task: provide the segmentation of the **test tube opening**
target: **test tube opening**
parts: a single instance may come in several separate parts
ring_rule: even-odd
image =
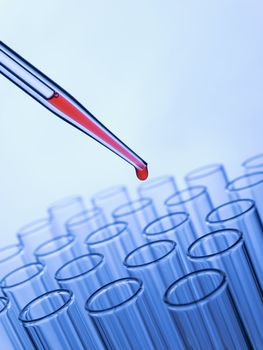
[[[88,236],[86,240],[86,244],[90,245],[94,245],[104,243],[113,239],[117,237],[127,230],[128,224],[124,222],[116,222],[104,226],[93,232],[89,235]]]
[[[42,257],[53,254],[61,250],[70,245],[74,242],[75,237],[72,235],[62,235],[64,236],[59,236],[42,244],[36,249],[35,254],[38,257]]]
[[[43,272],[44,270],[44,265],[43,265],[39,263],[32,263],[20,267],[10,272],[2,279],[1,283],[1,287],[4,291],[5,289],[12,288],[27,282]]]
[[[160,217],[149,224],[145,227],[144,232],[143,230],[144,235],[149,236],[161,235],[162,233],[166,233],[172,230],[176,229],[185,223],[189,218],[189,214],[188,214],[184,212],[175,212],[177,213],[173,213]]]

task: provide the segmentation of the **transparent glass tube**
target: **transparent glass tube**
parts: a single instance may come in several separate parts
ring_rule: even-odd
[[[59,269],[56,274],[56,279],[61,288],[64,288],[72,291],[75,297],[76,303],[78,304],[80,311],[85,319],[93,345],[93,349],[101,349],[103,348],[101,340],[87,312],[85,312],[85,304],[88,298],[98,289],[112,280],[109,272],[103,255],[94,253],[81,256],[69,262],[68,262]]]
[[[206,233],[207,227],[205,220],[208,213],[213,209],[211,200],[207,191],[206,187],[202,186],[197,186],[193,187],[190,187],[176,193],[166,199],[165,203],[168,213],[181,212],[187,212],[190,216],[190,218],[196,232],[201,233]]]
[[[253,265],[262,289],[263,289],[263,273],[262,256],[263,236],[263,228],[257,210],[256,210],[254,201],[247,199],[240,199],[238,200],[232,201],[218,207],[213,210],[208,214],[207,219],[208,226],[213,230],[228,228],[232,228],[239,229],[242,233]]]
[[[96,327],[102,336],[106,349],[115,350],[132,349],[130,350],[143,349],[166,349],[165,344],[158,328],[154,321],[155,321],[148,304],[148,298],[145,296],[143,284],[140,280],[133,278],[125,278],[113,282],[104,286],[93,294],[87,301],[86,308]]]
[[[49,206],[48,211],[49,216],[53,223],[54,231],[56,236],[63,235],[67,233],[66,228],[66,222],[72,217],[77,214],[81,213],[85,210],[85,206],[82,197],[78,196],[71,196],[59,200],[53,203]]]
[[[37,263],[31,263],[18,268],[15,270],[7,274],[1,282],[1,287],[4,293],[10,300],[13,308],[15,308],[17,313],[28,303],[33,299],[38,296],[55,287],[56,286],[56,282],[49,279],[47,274],[46,267],[41,264]]]
[[[152,312],[155,318],[159,322],[158,326],[165,340],[168,349],[180,349],[184,347],[179,336],[172,322],[167,309],[164,304],[162,299],[165,291],[171,283],[185,274],[184,265],[177,251],[175,242],[170,240],[160,240],[158,241],[154,241],[137,248],[127,255],[125,259],[124,264],[132,277],[136,277],[143,281],[145,288],[145,293],[148,297]]]
[[[244,168],[246,173],[252,172],[263,171],[263,154],[259,154],[245,160],[242,164],[242,165]]]
[[[91,346],[88,332],[77,307],[75,304],[72,292],[63,289],[59,289],[44,294],[30,302],[21,312],[19,318],[36,349],[41,350],[53,349],[60,350],[70,350],[93,349]]]
[[[74,235],[81,244],[84,244],[85,240],[89,234],[98,229],[106,225],[106,219],[101,208],[92,208],[74,216],[70,219],[68,220],[66,224],[67,232],[70,234]]]
[[[27,259],[30,261],[35,261],[36,259],[34,252],[38,246],[47,241],[55,237],[51,219],[40,219],[33,222],[23,227],[18,231],[17,236],[19,240],[23,245],[26,255]]]
[[[132,239],[134,240],[134,244],[138,246],[146,243],[145,238],[142,234],[143,229],[151,222],[157,218],[157,213],[150,198],[141,198],[141,199],[130,202],[121,206],[117,208],[113,211],[112,215],[115,221],[115,222],[122,221],[128,223],[128,227],[132,234]]]
[[[136,247],[131,237],[131,233],[128,228],[128,224],[124,222],[117,222],[105,226],[90,234],[87,239],[86,242],[88,249],[91,253],[99,253],[103,255],[107,264],[112,275],[112,279],[121,278],[119,277],[127,276],[127,272],[123,265],[123,262],[127,254],[131,251]]]
[[[17,316],[12,309],[10,301],[5,297],[0,297],[0,334],[1,348],[5,350],[23,350],[34,349],[32,344],[26,333],[23,328],[19,323],[17,319]]]
[[[164,296],[164,300],[173,319],[174,323],[182,337],[186,349],[204,350],[241,349],[250,349],[250,343],[234,303],[223,272],[215,269],[206,269],[193,272],[179,279],[168,288]]]
[[[70,235],[62,235],[64,236],[59,236],[51,240],[46,242],[39,246],[35,252],[36,257],[38,262],[39,262],[47,267],[47,271],[50,277],[50,278],[54,278],[56,272],[61,266],[65,264],[65,262],[69,261],[75,258],[79,255],[79,246],[74,236]]]
[[[164,204],[165,200],[174,193],[178,191],[175,180],[173,176],[161,176],[152,179],[140,184],[138,188],[138,193],[141,198],[151,198],[159,216],[167,214],[166,208]]]
[[[189,248],[189,256],[194,263],[196,263],[197,268],[207,267],[217,268],[225,272],[228,279],[228,284],[236,304],[238,310],[254,348],[259,349],[263,348],[263,335],[262,331],[263,317],[263,296],[261,291],[246,248],[240,231],[233,229],[226,229],[212,232],[203,236],[194,242]]]
[[[194,230],[188,214],[184,212],[177,212],[163,216],[157,219],[144,228],[143,233],[148,241],[153,241],[166,239],[175,241],[177,244],[179,253],[180,253],[184,263],[186,271],[190,271],[192,268],[191,263],[187,257],[187,251],[189,246],[194,240],[198,238],[197,234]]]
[[[10,272],[21,266],[25,265],[27,262],[23,248],[24,247],[20,244],[12,244],[0,249],[0,281]]]
[[[256,207],[261,219],[262,224],[263,222],[263,172],[257,172],[251,173],[239,177],[235,179],[228,183],[227,188],[228,193],[231,199],[235,200],[240,198],[247,199],[251,199],[255,201]]]
[[[93,195],[92,200],[94,207],[97,207],[102,209],[108,223],[111,223],[113,220],[112,215],[112,211],[113,213],[114,209],[121,205],[125,204],[131,201],[131,199],[127,189],[125,186],[114,186],[116,187],[111,187],[97,193]]]
[[[204,166],[196,169],[188,173],[185,177],[186,184],[190,187],[197,186],[204,186],[206,187],[212,201],[214,208],[228,201],[229,199],[225,190],[227,185],[228,181],[227,175],[224,166],[221,164],[212,164],[210,165]]]

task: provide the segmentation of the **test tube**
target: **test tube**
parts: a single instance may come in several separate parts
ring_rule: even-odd
[[[208,214],[207,219],[208,226],[213,230],[228,228],[234,228],[240,230],[242,233],[253,265],[261,287],[263,290],[263,275],[262,256],[263,236],[263,228],[257,210],[256,210],[254,201],[247,199],[240,199],[226,203],[214,209]]]
[[[130,202],[131,200],[129,193],[126,187],[124,186],[114,186],[116,187],[111,187],[97,193],[93,195],[92,200],[94,207],[97,207],[102,209],[108,223],[111,223],[113,219],[112,216],[112,211],[119,206]]]
[[[236,199],[240,198],[247,199],[251,199],[255,201],[256,207],[260,216],[262,224],[263,222],[263,172],[257,172],[253,173],[249,173],[243,176],[241,176],[229,182],[227,186],[227,190],[231,199]]]
[[[51,220],[47,218],[43,219],[39,219],[19,229],[17,236],[19,240],[23,246],[26,254],[27,259],[32,262],[36,260],[34,252],[38,246],[47,241],[54,238],[55,234],[53,228]]]
[[[16,308],[16,312],[20,311],[26,304],[36,297],[55,287],[55,281],[50,280],[48,276],[47,277],[46,267],[39,263],[32,263],[20,267],[9,273],[2,279],[1,283],[1,287],[4,293],[10,299],[13,308]]]
[[[143,229],[151,222],[157,218],[157,213],[150,198],[141,198],[141,199],[133,201],[116,208],[113,212],[112,215],[115,221],[122,221],[128,223],[128,227],[132,233],[132,239],[134,240],[134,244],[138,246],[145,243],[145,238],[142,234]]]
[[[190,271],[192,269],[191,264],[186,255],[189,245],[198,237],[194,230],[191,222],[189,218],[189,214],[184,212],[178,212],[163,216],[157,219],[144,228],[143,233],[148,241],[152,241],[166,239],[175,241],[178,245],[178,249],[183,259],[186,271]]]
[[[238,313],[231,294],[227,284],[225,274],[221,271],[214,269],[205,269],[203,270],[195,271],[175,281],[167,290],[164,296],[164,302],[166,303],[175,325],[182,337],[186,349],[202,350],[243,349],[250,349],[251,345],[248,338]]]
[[[245,160],[242,164],[246,173],[253,172],[263,171],[263,153],[251,157]]]
[[[12,308],[9,299],[5,297],[0,297],[0,334],[1,348],[5,350],[34,350],[33,345],[27,335],[22,326],[18,323],[17,317]]]
[[[157,177],[140,184],[138,188],[138,193],[141,198],[151,198],[159,216],[167,214],[166,208],[164,204],[166,198],[167,198],[173,194],[178,191],[176,183],[174,177],[170,175]]]
[[[223,165],[221,164],[209,164],[211,165],[204,166],[196,169],[188,173],[185,177],[186,184],[190,187],[199,186],[205,186],[210,196],[213,206],[216,207],[228,201],[229,199],[226,193],[225,189],[228,182],[227,174]]]
[[[86,309],[103,339],[105,348],[112,350],[118,350],[129,349],[133,350],[140,349],[166,349],[163,339],[152,315],[148,303],[148,298],[145,296],[143,284],[139,279],[133,278],[124,278],[112,282],[104,286],[91,295],[86,304]]]
[[[254,348],[259,349],[263,348],[263,335],[261,326],[263,323],[263,296],[250,260],[246,247],[242,238],[241,232],[235,229],[225,229],[208,233],[191,244],[188,251],[189,256],[194,263],[196,263],[197,268],[208,267],[217,268],[225,272],[228,279],[228,284],[232,294],[238,310],[251,341]]]
[[[68,233],[74,235],[81,244],[84,244],[86,239],[89,234],[101,227],[105,226],[106,224],[106,219],[101,208],[92,208],[74,216],[70,219],[68,220],[66,224],[66,228]]]
[[[127,254],[135,248],[135,244],[131,237],[131,233],[128,228],[128,224],[124,222],[116,222],[107,225],[97,230],[92,233],[87,237],[86,242],[88,249],[91,253],[99,253],[103,255],[111,273],[113,278],[125,277],[127,273],[126,269],[124,269],[123,262]]]
[[[169,313],[162,300],[164,292],[172,282],[185,274],[184,265],[177,251],[175,242],[170,240],[161,240],[157,241],[154,241],[137,248],[128,254],[125,259],[124,264],[132,277],[136,277],[143,281],[145,288],[145,293],[148,297],[152,312],[156,320],[159,320],[159,328],[162,333],[166,343],[167,349],[182,349],[183,345],[179,336],[171,320]]]
[[[42,244],[36,249],[35,254],[37,261],[46,266],[50,278],[54,278],[56,272],[61,266],[65,264],[65,262],[69,261],[73,259],[79,255],[79,248],[76,240],[73,235],[62,235],[64,236],[59,236]]]
[[[39,350],[55,349],[58,350],[71,350],[75,349],[82,350],[93,349],[91,344],[89,342],[89,336],[88,332],[77,307],[75,304],[75,299],[71,291],[61,289],[57,289],[46,293],[33,300],[21,311],[19,318],[23,325],[35,348]]]
[[[213,209],[211,200],[207,191],[206,187],[202,186],[196,186],[194,187],[190,187],[176,193],[166,199],[165,203],[168,213],[179,212],[186,212],[190,215],[191,221],[194,227],[195,231],[199,233],[203,233],[207,231],[207,228],[205,220],[208,213]]]
[[[12,244],[0,249],[0,281],[10,272],[23,265],[26,264],[27,260],[24,253],[23,246],[20,244]]]
[[[85,304],[88,298],[98,289],[111,281],[111,277],[106,265],[105,260],[103,255],[95,253],[81,256],[68,262],[58,270],[55,277],[60,287],[70,290],[74,293],[75,299],[81,313],[82,313],[88,328],[91,340],[90,341],[93,345],[93,349],[101,349],[103,348],[101,340],[87,312],[85,312]]]
[[[66,229],[66,225],[65,225],[68,220],[75,215],[85,211],[85,206],[82,197],[78,196],[71,196],[59,200],[53,203],[49,206],[48,211],[49,216],[53,223],[54,230],[56,234],[56,236],[62,235],[67,233]]]

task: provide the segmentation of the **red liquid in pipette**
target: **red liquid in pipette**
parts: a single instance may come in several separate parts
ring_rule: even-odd
[[[57,93],[56,93],[49,99],[49,103],[51,104],[65,114],[97,136],[102,140],[120,153],[126,158],[127,158],[137,165],[139,168],[135,167],[137,178],[140,180],[146,180],[148,176],[148,170],[146,165],[139,162],[137,158],[124,147],[120,144],[110,135],[97,125],[94,121],[90,119],[67,99]]]

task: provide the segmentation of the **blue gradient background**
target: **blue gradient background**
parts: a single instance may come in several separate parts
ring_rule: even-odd
[[[65,88],[133,149],[149,163],[150,175],[155,176],[166,173],[173,173],[180,184],[184,174],[195,167],[212,162],[224,162],[231,178],[242,172],[240,165],[245,158],[262,151],[263,73],[263,1],[174,1],[136,0],[131,2],[122,0],[70,1],[40,1],[0,0],[0,39]],[[0,245],[14,242],[17,229],[24,224],[44,215],[46,208],[50,202],[67,195],[81,193],[88,199],[94,192],[112,185],[125,183],[134,189],[137,184],[133,169],[119,158],[90,139],[54,116],[15,86],[0,76],[0,157],[1,171],[0,194]]]

